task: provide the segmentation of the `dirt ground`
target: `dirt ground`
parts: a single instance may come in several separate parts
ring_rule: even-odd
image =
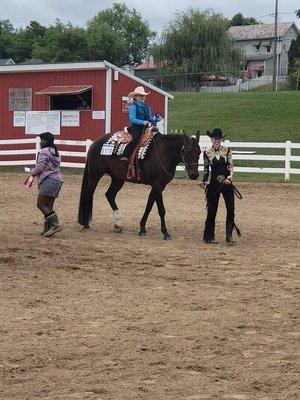
[[[0,398],[16,400],[38,399],[89,400],[200,400],[204,399],[247,400],[291,400],[297,398],[296,341],[296,271],[299,264],[299,246],[300,184],[238,184],[245,198],[236,204],[237,224],[244,234],[236,247],[225,246],[224,202],[221,202],[217,219],[217,236],[221,244],[209,247],[201,242],[205,211],[204,195],[197,182],[182,180],[173,181],[165,191],[168,229],[174,238],[170,241],[162,241],[156,207],[150,216],[147,236],[142,238],[137,235],[139,220],[143,212],[149,190],[146,186],[127,184],[119,194],[118,201],[126,225],[122,234],[113,233],[113,215],[103,195],[109,182],[105,178],[97,189],[92,228],[87,234],[81,232],[76,222],[81,176],[67,176],[56,208],[65,229],[52,238],[41,238],[39,234],[43,221],[36,207],[36,186],[30,189],[23,188],[24,174],[2,174],[0,178],[0,227]]]

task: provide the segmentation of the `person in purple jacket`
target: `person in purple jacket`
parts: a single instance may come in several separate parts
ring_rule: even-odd
[[[53,209],[54,201],[58,196],[63,183],[62,175],[60,169],[61,157],[54,143],[54,136],[49,132],[45,132],[39,135],[41,142],[41,149],[38,154],[35,167],[30,171],[32,176],[37,176],[38,180],[38,186],[39,190],[37,202],[37,206],[43,214],[45,219],[44,224],[44,228],[42,235],[46,237],[52,236],[53,234],[62,230],[56,213]]]

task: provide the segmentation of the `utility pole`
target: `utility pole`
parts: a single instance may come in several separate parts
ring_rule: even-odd
[[[275,41],[274,46],[274,52],[273,71],[273,90],[277,90],[277,77],[278,71],[277,52],[278,32],[278,0],[275,0],[275,11],[274,30]]]

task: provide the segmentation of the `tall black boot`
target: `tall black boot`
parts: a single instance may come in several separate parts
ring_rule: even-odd
[[[226,242],[228,245],[232,245],[236,244],[236,241],[233,240],[233,236],[232,236],[234,224],[230,222],[226,222]]]

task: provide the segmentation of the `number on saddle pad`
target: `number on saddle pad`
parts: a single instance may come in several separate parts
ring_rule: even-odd
[[[101,155],[105,155],[109,156],[113,154],[115,146],[116,145],[112,144],[104,143],[102,147],[100,153]]]

